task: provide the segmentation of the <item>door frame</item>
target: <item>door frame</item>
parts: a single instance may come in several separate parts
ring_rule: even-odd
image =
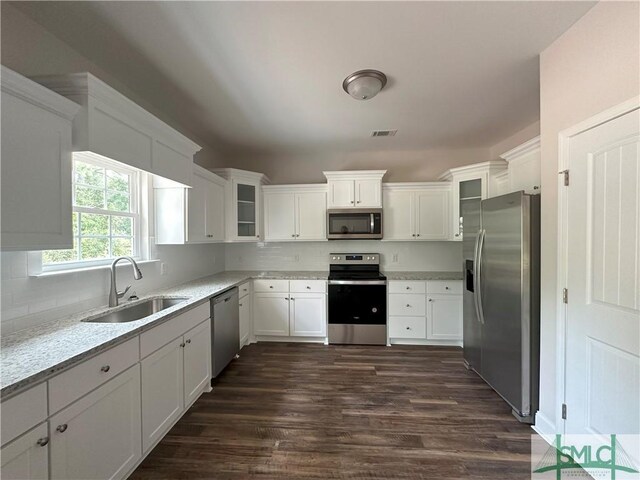
[[[557,182],[558,202],[558,233],[557,261],[556,328],[556,392],[555,431],[559,433],[566,433],[566,420],[562,419],[562,406],[566,400],[566,382],[567,370],[566,345],[568,333],[567,328],[567,311],[568,305],[563,302],[562,290],[568,283],[568,191],[564,184],[562,173],[569,168],[569,160],[571,152],[571,143],[573,138],[585,132],[640,108],[640,95],[639,95],[601,112],[577,124],[562,131],[558,135],[558,178]]]

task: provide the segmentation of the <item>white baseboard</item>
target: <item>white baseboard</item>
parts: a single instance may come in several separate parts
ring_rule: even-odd
[[[535,432],[542,437],[545,441],[551,445],[555,441],[556,428],[553,422],[550,421],[541,411],[537,411],[535,415],[535,423],[532,427]]]
[[[458,340],[435,340],[413,339],[404,339],[390,338],[388,341],[388,345],[408,345],[431,346],[449,346],[462,347],[462,342]]]

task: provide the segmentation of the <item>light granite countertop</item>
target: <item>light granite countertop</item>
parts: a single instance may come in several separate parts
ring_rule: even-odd
[[[423,280],[462,280],[463,276],[462,272],[440,272],[418,271],[386,271],[382,273],[387,277],[388,280],[414,280],[418,281]]]
[[[31,328],[19,331],[3,337],[0,343],[0,397],[4,397],[44,380],[53,375],[145,331],[198,305],[221,293],[250,279],[285,279],[296,280],[327,279],[328,271],[227,271],[195,280],[147,295],[134,302],[128,302],[113,309],[103,307],[83,312]],[[170,297],[189,297],[183,302],[140,320],[124,323],[93,323],[84,321],[98,316],[108,311],[112,311],[159,296]],[[461,280],[463,275],[459,272],[385,272],[389,280]]]

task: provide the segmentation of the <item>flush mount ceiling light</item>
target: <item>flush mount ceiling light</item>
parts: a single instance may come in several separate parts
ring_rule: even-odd
[[[367,100],[372,98],[378,94],[387,83],[387,78],[384,73],[376,70],[360,70],[348,76],[343,82],[343,88],[349,95],[358,100]]]

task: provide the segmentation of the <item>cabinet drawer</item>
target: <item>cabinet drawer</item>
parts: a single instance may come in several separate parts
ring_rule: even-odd
[[[326,293],[326,281],[322,280],[290,280],[290,293]]]
[[[389,281],[389,293],[394,294],[423,294],[426,292],[425,287],[425,281]]]
[[[140,335],[140,357],[143,358],[160,348],[210,317],[210,304],[207,302],[173,318],[158,326]]]
[[[49,382],[49,405],[51,413],[55,413],[105,382],[116,376],[139,361],[139,347],[138,338],[135,337],[88,360],[52,378]]]
[[[248,281],[244,283],[240,285],[239,285],[238,289],[239,293],[239,298],[243,298],[251,293],[251,281]]]
[[[254,292],[267,293],[273,292],[282,293],[289,293],[289,280],[276,280],[262,279],[258,279],[253,282]]]
[[[389,316],[389,338],[411,338],[418,339],[416,338],[425,339],[426,337],[426,321],[425,317],[401,316]]]
[[[426,311],[425,306],[426,299],[424,295],[414,294],[389,294],[389,316],[424,316]]]
[[[427,293],[432,294],[462,294],[462,280],[444,281],[439,281],[427,281]]]
[[[1,425],[2,446],[12,440],[47,418],[47,392],[46,383],[42,383],[34,387],[9,399],[2,402],[1,407],[2,420]]]

